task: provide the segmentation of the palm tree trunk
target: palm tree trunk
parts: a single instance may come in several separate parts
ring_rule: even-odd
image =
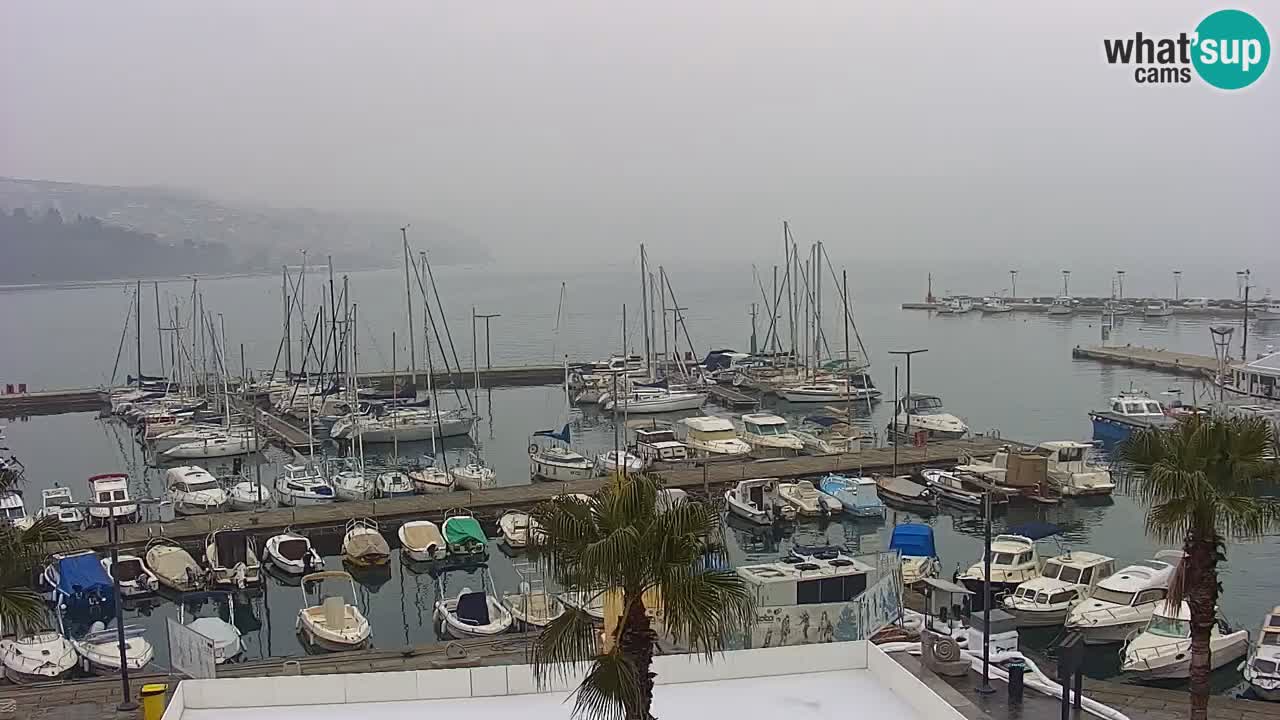
[[[1217,542],[1216,533],[1194,533],[1183,546],[1187,554],[1184,583],[1186,601],[1189,605],[1191,622],[1190,697],[1191,720],[1207,720],[1210,688],[1209,681],[1211,662],[1210,640],[1212,630],[1216,622],[1216,608],[1218,592],[1216,567],[1217,561]]]
[[[619,639],[620,648],[639,674],[642,694],[641,706],[636,708],[628,708],[627,720],[654,720],[651,711],[654,682],[654,674],[651,669],[653,646],[657,636],[653,631],[642,598],[628,598],[625,599],[629,608],[624,630]]]

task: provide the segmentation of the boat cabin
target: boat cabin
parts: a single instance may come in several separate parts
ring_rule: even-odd
[[[1251,674],[1270,676],[1280,675],[1280,605],[1265,616],[1263,623],[1254,656],[1250,664]]]
[[[905,411],[913,415],[933,415],[946,413],[941,399],[936,395],[911,394],[898,402],[895,412],[899,415]]]
[[[993,539],[991,545],[991,583],[1014,584],[1024,582],[1040,575],[1041,563],[1034,541],[1026,536],[1007,534],[999,534]],[[970,567],[965,576],[981,580],[984,574],[985,564],[982,560]]]
[[[744,431],[748,434],[763,437],[788,435],[788,425],[785,419],[776,415],[765,413],[743,414]]]
[[[679,424],[685,429],[685,438],[690,441],[707,442],[727,441],[737,439],[736,431],[731,421],[725,418],[711,416],[684,418]]]
[[[1163,602],[1167,595],[1167,583],[1173,567],[1167,563],[1157,560],[1144,560],[1124,568],[1117,573],[1101,581],[1089,594],[1089,600],[1120,606],[1135,607]]]
[[[778,562],[740,566],[736,571],[755,597],[757,607],[789,606],[847,602],[855,599],[867,589],[869,575],[875,568],[843,555],[837,555],[829,560],[812,557],[794,556]]]
[[[1253,397],[1271,400],[1280,400],[1280,353],[1273,353],[1249,362],[1231,366],[1232,384],[1237,391]]]
[[[1039,606],[1055,606],[1068,604],[1079,599],[1097,584],[1114,573],[1114,558],[1093,553],[1077,551],[1064,554],[1046,560],[1039,577],[1020,584],[1012,594],[1013,599]],[[1016,607],[1023,607],[1020,602]]]
[[[184,466],[169,469],[166,474],[166,482],[170,490],[180,493],[191,493],[217,490],[220,486],[215,477],[199,466]]]
[[[672,462],[679,462],[688,459],[688,449],[683,443],[676,441],[674,429],[669,428],[659,429],[636,429],[635,434],[635,454],[647,462],[657,461]]]
[[[128,499],[127,475],[107,475],[97,477],[90,480],[91,489],[94,497],[94,502],[103,503],[124,501]]]
[[[1110,412],[1120,416],[1137,420],[1158,420],[1163,421],[1166,417],[1166,412],[1161,403],[1141,394],[1124,393],[1119,396],[1110,398]]]
[[[0,522],[16,526],[26,523],[27,515],[22,496],[16,492],[5,492],[0,495]]]

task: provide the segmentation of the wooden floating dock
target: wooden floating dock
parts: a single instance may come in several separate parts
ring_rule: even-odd
[[[0,394],[0,417],[18,417],[81,412],[99,411],[107,406],[106,391],[91,388],[45,391],[11,394]]]
[[[200,542],[213,530],[232,525],[266,536],[287,528],[319,530],[329,528],[338,534],[351,518],[366,517],[379,521],[385,533],[408,519],[442,520],[447,511],[466,508],[482,521],[493,521],[509,508],[528,508],[562,494],[597,492],[607,481],[604,477],[567,483],[536,482],[477,491],[462,491],[356,502],[341,502],[296,508],[284,508],[183,517],[171,522],[121,525],[120,538],[124,547],[144,546],[151,538],[163,536],[176,541]],[[889,472],[892,468],[893,448],[877,448],[858,453],[738,462],[708,463],[700,467],[657,471],[667,486],[698,493],[744,479],[765,477],[790,478],[819,476],[826,473]],[[900,472],[927,465],[943,465],[958,462],[965,454],[989,455],[1009,441],[985,437],[969,439],[940,441],[921,447],[899,447],[898,462]],[[96,528],[77,533],[70,542],[77,547],[103,548],[107,545],[106,529]]]
[[[728,386],[722,385],[712,385],[707,388],[716,403],[726,408],[735,410],[756,408],[759,404],[759,399]]]
[[[1218,371],[1218,362],[1214,357],[1136,346],[1098,346],[1084,347],[1078,346],[1072,349],[1072,358],[1078,360],[1090,360],[1103,363],[1124,365],[1197,378],[1212,377]]]

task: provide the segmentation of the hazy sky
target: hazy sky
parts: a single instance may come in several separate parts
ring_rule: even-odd
[[[829,2],[726,0],[406,2],[9,0],[0,5],[0,175],[109,184],[168,184],[272,205],[388,209],[439,219],[469,230],[505,258],[549,258],[573,247],[590,258],[630,257],[641,240],[661,253],[757,259],[776,252],[781,218],[790,218],[801,242],[824,238],[838,255],[919,261],[994,252],[1026,262],[1085,256],[1197,258],[1236,256],[1258,265],[1276,260],[1280,172],[1280,67],[1243,92],[1223,93],[1200,84],[1143,87],[1129,70],[1103,62],[1102,38],[1189,31],[1218,5],[1180,1],[1049,3],[1015,1]],[[1273,35],[1280,35],[1280,7],[1246,3]]]

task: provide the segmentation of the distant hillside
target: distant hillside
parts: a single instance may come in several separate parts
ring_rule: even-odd
[[[151,235],[165,245],[223,245],[229,250],[232,264],[243,269],[275,269],[282,263],[297,264],[300,250],[305,248],[313,260],[332,254],[335,264],[346,269],[393,266],[400,261],[400,227],[412,222],[411,240],[415,248],[429,250],[435,263],[446,264],[485,262],[490,258],[477,239],[456,228],[429,220],[363,211],[290,209],[229,205],[194,192],[155,187],[114,187],[0,177],[0,210],[23,208],[38,216],[51,207],[67,218],[98,217],[106,224]],[[197,266],[179,272],[215,272]]]

